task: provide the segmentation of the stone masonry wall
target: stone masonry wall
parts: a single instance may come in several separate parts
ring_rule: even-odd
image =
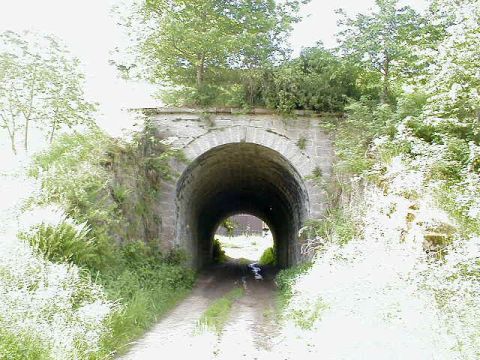
[[[178,198],[178,182],[182,175],[204,154],[223,145],[244,143],[260,145],[277,153],[292,167],[303,183],[307,194],[305,198],[306,219],[316,219],[321,217],[326,207],[326,194],[319,180],[319,176],[328,181],[332,173],[333,150],[331,137],[324,127],[327,117],[335,117],[331,115],[322,115],[306,116],[301,113],[296,116],[286,118],[261,109],[244,114],[227,109],[215,109],[205,110],[178,108],[171,109],[144,109],[144,113],[153,124],[163,140],[174,148],[182,151],[186,158],[186,162],[172,160],[172,165],[178,175],[174,180],[162,184],[159,208],[162,221],[161,232],[162,246],[166,249],[178,246],[186,248],[193,256],[197,256],[190,244],[186,243],[199,240],[181,238],[182,229],[178,228],[181,205]],[[300,244],[293,244],[295,255],[290,255],[289,263],[298,261]],[[204,163],[197,166],[206,166]]]

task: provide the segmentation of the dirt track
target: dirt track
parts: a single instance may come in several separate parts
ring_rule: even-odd
[[[276,273],[276,269],[262,269],[263,280],[255,280],[251,271],[244,265],[230,263],[213,267],[202,272],[192,293],[156,325],[142,338],[135,343],[130,350],[122,359],[127,360],[137,359],[142,360],[165,359],[169,357],[175,359],[253,359],[278,358],[269,352],[276,334],[277,325],[274,318],[275,286],[273,279]],[[229,321],[220,335],[199,329],[198,321],[203,313],[213,301],[221,297],[236,286],[243,286],[245,290],[245,295],[233,304]]]

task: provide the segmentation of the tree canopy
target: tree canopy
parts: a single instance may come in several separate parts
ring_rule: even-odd
[[[400,80],[402,75],[409,76],[415,71],[415,58],[414,45],[418,41],[422,30],[425,26],[424,18],[410,7],[398,7],[398,0],[376,0],[377,10],[369,14],[360,14],[353,18],[348,18],[343,10],[337,11],[342,17],[339,22],[342,29],[338,35],[340,55],[348,57],[353,61],[363,66],[366,71],[372,71],[374,78],[381,78],[375,82],[381,86],[379,94],[383,102],[387,102],[391,96],[391,79]]]
[[[205,102],[223,92],[228,92],[231,85],[240,82],[244,73],[275,64],[287,58],[289,51],[287,37],[293,24],[299,20],[298,12],[301,1],[295,0],[276,1],[272,0],[223,1],[215,0],[199,1],[195,0],[146,0],[130,9],[123,23],[136,39],[133,46],[137,56],[134,61],[143,63],[145,71],[142,75],[147,77],[153,82],[172,87],[179,86],[199,95],[193,102]],[[136,64],[119,64],[122,69],[131,69]]]

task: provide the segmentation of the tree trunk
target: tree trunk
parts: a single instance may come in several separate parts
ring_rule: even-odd
[[[198,56],[198,62],[196,70],[196,81],[197,89],[200,89],[203,84],[204,78],[204,73],[205,69],[204,68],[205,57],[203,54]]]
[[[28,119],[26,119],[25,123],[24,140],[24,148],[25,152],[28,152],[28,142],[29,124],[30,120]]]
[[[35,95],[35,86],[37,78],[37,64],[34,64],[32,81],[31,83],[30,96],[28,112],[27,115],[24,111],[25,120],[24,141],[24,148],[25,152],[28,152],[28,146],[29,124],[32,116],[33,106],[34,106],[33,102]]]
[[[49,138],[49,143],[52,144],[54,136],[56,124],[56,122],[57,121],[53,120],[52,127]]]
[[[389,77],[390,73],[389,72],[389,68],[390,60],[388,54],[385,54],[385,58],[383,66],[383,87],[381,95],[381,99],[380,99],[382,104],[387,104],[389,101],[388,96],[389,98]]]
[[[15,143],[15,132],[11,133],[9,129],[9,135],[11,143],[11,146],[12,152],[15,154],[13,155],[17,155],[17,151]]]
[[[8,132],[11,144],[11,148],[14,155],[17,155],[17,151],[15,141],[15,131],[9,131],[11,130],[7,127]]]
[[[17,155],[17,152],[15,142],[15,124],[14,119],[12,114],[12,130],[8,124],[8,122],[5,117],[0,114],[1,119],[2,118],[4,126],[5,129],[6,127],[11,144],[11,148],[14,154]]]

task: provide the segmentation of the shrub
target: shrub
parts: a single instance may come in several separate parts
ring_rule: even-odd
[[[307,221],[304,230],[308,239],[320,238],[341,244],[346,244],[358,234],[359,228],[350,214],[347,210],[337,206],[338,207],[333,207],[327,210],[323,219],[312,221]]]
[[[356,84],[358,71],[344,61],[336,57],[328,50],[324,49],[322,44],[318,44],[317,47],[304,49],[298,58],[290,61],[270,71],[266,70],[261,83],[261,98],[268,107],[274,108],[282,112],[290,112],[296,109],[305,109],[319,111],[342,111],[349,98],[359,98],[359,92]]]
[[[158,321],[159,317],[164,314],[186,295],[194,282],[194,272],[179,264],[169,264],[163,259],[153,255],[138,243],[132,246],[128,246],[122,253],[129,254],[125,260],[125,266],[122,270],[109,273],[101,274],[98,279],[103,285],[109,297],[120,302],[122,307],[121,311],[116,313],[108,320],[109,332],[104,334],[102,341],[101,351],[96,355],[98,359],[103,359],[107,355],[124,353],[133,340],[139,337],[154,324]],[[145,258],[130,257],[134,248],[143,249]]]
[[[226,257],[225,252],[222,248],[221,242],[217,239],[214,239],[213,244],[213,253],[212,258],[214,263],[222,263],[226,261]]]
[[[53,263],[36,254],[23,242],[3,239],[0,254],[0,330],[13,330],[15,334],[1,333],[0,350],[3,345],[14,354],[24,351],[26,358],[29,353],[37,355],[41,358],[44,353],[49,353],[52,359],[85,359],[99,350],[100,337],[107,331],[105,320],[115,309],[114,302],[108,301],[102,288],[92,281],[88,273],[71,264],[59,264]],[[24,347],[19,347],[19,341],[25,341]],[[41,344],[39,350],[37,344]]]
[[[276,252],[274,248],[272,247],[268,247],[270,248],[265,249],[259,260],[259,264],[262,265],[270,265],[275,266],[277,262],[276,261]]]
[[[119,300],[123,306],[122,311],[111,318],[109,322],[112,331],[105,335],[103,342],[103,350],[123,353],[131,341],[141,335],[158,320],[158,317],[166,312],[186,294],[194,283],[194,273],[179,264],[168,264],[157,255],[153,255],[151,251],[137,243],[126,247],[121,253],[129,254],[125,260],[125,266],[122,270],[101,275],[100,280],[104,285],[109,297]],[[141,249],[143,258],[131,257],[133,248]]]
[[[60,205],[72,220],[66,220],[56,225],[40,224],[20,236],[46,258],[59,263],[67,262],[75,264],[83,268],[82,274],[102,286],[109,300],[118,304],[120,310],[110,314],[107,320],[108,331],[102,331],[100,348],[91,349],[88,359],[103,359],[112,357],[115,353],[124,351],[131,341],[141,335],[190,290],[194,281],[194,273],[183,265],[185,254],[173,251],[163,255],[155,245],[158,234],[145,228],[158,222],[151,210],[161,179],[167,179],[173,174],[168,164],[172,156],[183,162],[184,158],[181,152],[168,149],[156,141],[147,124],[145,132],[137,135],[131,143],[125,144],[110,138],[96,129],[84,134],[63,135],[48,151],[36,156],[30,173],[41,181],[41,195],[31,203],[47,204],[54,203]],[[133,241],[148,232],[145,241]],[[75,226],[75,222],[88,224],[88,228]],[[77,343],[78,350],[83,347],[84,343]],[[80,293],[74,297],[81,297]]]
[[[228,236],[233,236],[234,234],[235,229],[237,225],[232,219],[233,218],[228,218],[222,222],[221,225],[226,231]]]

